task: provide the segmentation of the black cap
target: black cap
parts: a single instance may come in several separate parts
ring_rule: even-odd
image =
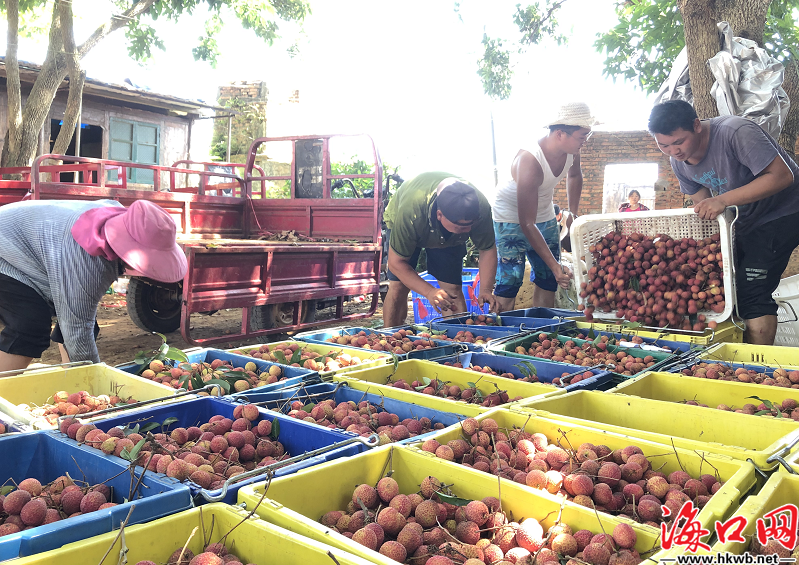
[[[454,223],[469,222],[477,221],[480,217],[480,204],[476,189],[463,182],[456,181],[441,190],[436,199],[437,207],[449,221]]]

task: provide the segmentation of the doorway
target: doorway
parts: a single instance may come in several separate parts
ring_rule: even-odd
[[[103,138],[103,127],[81,123],[81,135],[79,156],[83,157],[102,158]],[[63,120],[51,119],[49,151],[52,151],[56,140],[61,130],[63,124]],[[60,182],[74,182],[74,173],[60,173]],[[74,134],[65,154],[75,156],[75,147],[76,137]],[[91,181],[96,183],[96,177]]]

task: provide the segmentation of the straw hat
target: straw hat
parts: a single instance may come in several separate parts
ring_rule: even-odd
[[[548,127],[558,125],[577,126],[585,128],[590,128],[599,123],[591,113],[587,104],[580,102],[571,102],[561,106],[558,111],[557,117],[545,126]]]

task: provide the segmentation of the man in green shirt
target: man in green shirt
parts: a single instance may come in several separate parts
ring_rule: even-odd
[[[464,180],[442,172],[432,172],[421,174],[403,183],[386,208],[384,215],[389,237],[388,268],[389,289],[384,301],[384,327],[394,327],[404,324],[408,313],[408,295],[411,290],[425,297],[435,309],[445,315],[467,311],[466,302],[462,289],[463,260],[466,253],[466,240],[470,238],[479,251],[480,294],[477,298],[481,307],[487,302],[492,312],[497,307],[493,293],[497,264],[497,257],[490,204],[481,193]],[[419,276],[415,269],[421,249],[426,249],[428,272],[437,279],[441,288],[435,288]]]

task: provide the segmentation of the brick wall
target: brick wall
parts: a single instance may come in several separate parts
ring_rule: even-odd
[[[679,189],[679,183],[672,171],[668,158],[660,151],[651,135],[646,131],[612,132],[596,131],[581,152],[581,163],[584,181],[579,214],[595,214],[602,213],[603,192],[605,167],[611,164],[658,163],[658,178],[665,186],[665,190],[660,190],[661,182],[656,186],[655,209],[659,210],[683,207],[685,199]],[[568,203],[565,178],[555,189],[554,201],[565,208]],[[799,248],[793,254],[783,277],[799,274]]]

